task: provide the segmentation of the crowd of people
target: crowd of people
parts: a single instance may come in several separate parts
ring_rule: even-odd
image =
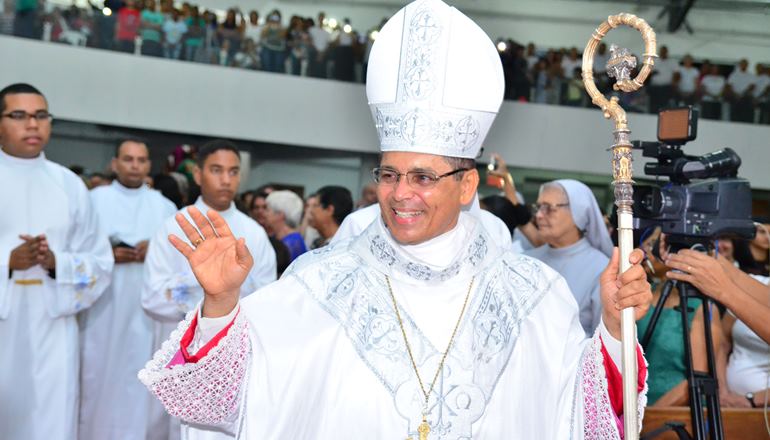
[[[19,36],[165,58],[344,81],[363,81],[372,44],[381,25],[364,32],[358,32],[347,18],[339,22],[320,12],[316,18],[293,15],[286,21],[278,9],[262,17],[257,9],[245,13],[234,7],[221,15],[184,1],[178,9],[171,0],[108,0],[103,7],[93,6],[89,11],[73,5],[66,9],[55,7],[49,12],[33,0],[17,2],[15,15],[6,10],[0,32]],[[701,109],[701,118],[770,124],[770,65],[757,61],[752,72],[746,59],[739,60],[733,65],[714,63],[707,59],[695,61],[689,54],[677,59],[669,58],[668,49],[662,46],[649,85],[634,93],[620,95],[625,109],[636,112],[653,113],[670,106],[694,105]],[[506,99],[549,104],[584,107],[591,106],[581,80],[582,55],[577,48],[539,48],[533,43],[523,45],[515,41],[500,39],[497,46],[503,63],[506,82]],[[605,71],[610,55],[605,44],[600,44],[594,62],[594,74],[601,91],[610,94],[610,80]]]
[[[637,244],[622,275],[616,235],[588,185],[571,178],[543,183],[531,209],[518,193],[506,163],[498,155],[486,178],[501,193],[478,200],[480,174],[476,159],[505,92],[492,41],[468,18],[440,1],[420,0],[403,8],[382,30],[394,44],[374,47],[372,62],[381,68],[406,59],[445,79],[439,87],[454,92],[451,111],[438,99],[434,115],[472,121],[481,113],[492,116],[475,137],[425,137],[418,143],[400,133],[381,133],[382,156],[357,204],[348,188],[329,184],[306,196],[274,184],[239,193],[241,168],[238,145],[223,139],[178,148],[150,179],[152,145],[140,138],[125,138],[116,144],[109,173],[85,176],[46,159],[44,150],[54,128],[47,98],[35,86],[19,82],[0,89],[0,198],[7,210],[0,233],[0,396],[0,438],[14,440],[127,438],[164,440],[181,438],[349,438],[372,431],[388,438],[460,438],[621,438],[624,427],[620,370],[621,310],[630,308],[642,329],[657,306],[668,309],[643,351],[637,348],[639,405],[687,405],[686,373],[680,344],[686,331],[693,340],[693,363],[702,368],[705,348],[697,324],[712,322],[721,402],[725,407],[767,406],[770,375],[769,223],[757,218],[757,237],[748,242],[720,237],[717,256],[688,251],[671,252],[659,230],[638,231]],[[367,97],[376,112],[410,107],[431,96],[393,96],[403,78],[394,69],[392,79],[378,76],[367,85]],[[723,312],[671,301],[653,304],[666,278],[689,282],[719,303]],[[450,35],[466,37],[469,47],[459,47],[437,37],[442,30],[402,24],[441,21]],[[669,310],[692,306],[688,327],[676,327]],[[422,51],[436,39],[447,59],[433,60]],[[471,61],[448,76],[446,64]]]
[[[186,2],[177,8],[171,0],[107,0],[102,8],[94,5],[89,11],[73,5],[68,8],[53,7],[48,13],[36,2],[18,2],[15,14],[7,13],[2,17],[6,25],[0,26],[0,32],[23,37],[171,59],[322,78],[331,78],[344,81],[361,81],[360,72],[356,75],[356,66],[364,63],[371,41],[371,34],[361,34],[353,29],[349,19],[328,19],[322,11],[314,18],[294,15],[286,21],[279,10],[273,10],[263,17],[255,9],[246,14],[239,9],[229,9],[220,17],[216,12]]]
[[[700,108],[702,118],[753,123],[770,124],[770,65],[756,62],[753,74],[749,69],[749,60],[741,59],[734,65],[715,64],[706,58],[696,63],[692,56],[685,55],[679,59],[670,58],[667,46],[661,46],[654,67],[652,75],[645,87],[634,93],[624,93],[619,96],[622,104],[627,111],[646,113],[656,113],[663,108],[690,105]],[[591,105],[582,81],[582,54],[575,48],[550,49],[545,52],[539,51],[533,43],[523,46],[513,41],[502,41],[498,44],[506,74],[506,98],[515,100],[583,107]],[[593,65],[594,77],[601,92],[610,93],[611,87],[610,79],[606,74],[608,61],[610,57],[606,44],[601,43],[597,49]]]

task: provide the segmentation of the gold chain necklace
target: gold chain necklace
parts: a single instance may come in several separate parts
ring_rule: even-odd
[[[427,410],[429,401],[429,397],[433,390],[439,375],[443,368],[444,363],[451,347],[468,303],[470,294],[476,277],[472,277],[462,308],[454,328],[446,349],[443,354],[438,367],[429,388],[427,392],[426,391],[413,356],[412,350],[407,337],[405,329],[388,275],[385,275],[386,282],[407,350],[412,365],[422,392],[425,398],[425,402],[423,407],[422,422],[418,428],[419,440],[427,440],[430,431],[430,427],[427,421]]]

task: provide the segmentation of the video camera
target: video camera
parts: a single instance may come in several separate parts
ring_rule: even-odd
[[[634,229],[642,229],[659,226],[667,236],[667,241],[676,250],[698,244],[709,246],[714,239],[722,236],[751,239],[756,232],[751,217],[752,206],[751,189],[748,180],[736,176],[742,160],[732,149],[727,148],[700,156],[685,155],[681,148],[687,142],[695,139],[697,135],[697,110],[691,107],[661,110],[658,121],[658,142],[632,141],[633,148],[642,150],[643,157],[657,158],[657,162],[646,163],[644,169],[645,175],[669,177],[669,182],[661,186],[647,185],[634,186]]]

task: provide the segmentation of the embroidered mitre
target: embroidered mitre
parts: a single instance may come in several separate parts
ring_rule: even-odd
[[[466,158],[476,158],[502,102],[505,84],[501,61],[495,46],[481,28],[456,9],[439,0],[417,0],[404,7],[385,24],[372,47],[368,64],[366,91],[369,103],[379,136],[381,151],[405,151]]]

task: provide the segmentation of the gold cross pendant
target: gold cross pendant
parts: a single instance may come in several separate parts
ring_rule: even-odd
[[[425,417],[423,417],[423,421],[422,422],[419,426],[418,428],[419,440],[428,440],[428,435],[430,432],[430,427],[428,423],[427,422]]]

